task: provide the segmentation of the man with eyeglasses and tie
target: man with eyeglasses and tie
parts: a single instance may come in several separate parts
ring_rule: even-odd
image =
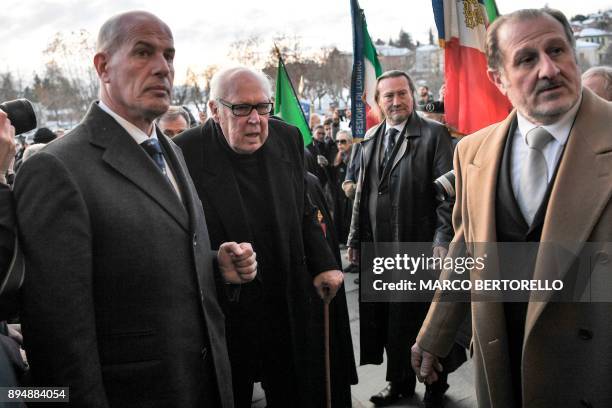
[[[218,301],[217,288],[222,296],[233,289],[224,283],[240,284],[254,279],[257,264],[250,244],[227,242],[217,251],[211,251],[204,213],[179,148],[160,132],[153,121],[169,107],[174,74],[173,61],[175,52],[171,30],[163,21],[148,12],[136,11],[115,15],[101,26],[93,62],[100,80],[100,101],[93,103],[83,121],[71,132],[46,147],[24,163],[15,182],[16,211],[19,236],[26,262],[22,315],[23,335],[34,386],[69,387],[69,407],[234,407],[223,314]]]
[[[451,213],[450,203],[437,200],[433,181],[452,168],[452,144],[450,135],[444,126],[419,116],[415,111],[414,85],[407,73],[395,70],[383,73],[377,80],[375,99],[386,119],[381,124],[370,129],[362,143],[360,172],[348,241],[350,262],[359,264],[360,243],[399,242],[430,242],[434,256],[444,256],[445,246],[453,236],[447,220]],[[405,344],[415,339],[429,306],[429,303],[360,302],[360,326],[361,364],[382,364],[384,350],[387,355],[387,386],[369,400],[378,406],[390,405],[402,397],[410,397],[415,393],[416,377],[410,365],[410,351]],[[447,389],[446,377],[434,384],[428,385],[425,400],[427,404],[435,404]],[[372,273],[363,264],[360,273]]]
[[[508,97],[515,109],[502,121],[468,136],[458,144],[455,158],[456,200],[453,222],[455,230],[454,242],[468,245],[472,257],[483,257],[488,247],[473,243],[510,243],[514,247],[530,242],[536,256],[531,259],[521,259],[515,254],[503,255],[501,244],[481,269],[469,271],[472,279],[485,279],[522,264],[521,272],[529,279],[544,281],[563,280],[578,287],[574,260],[585,260],[579,276],[610,278],[612,271],[609,260],[612,237],[612,133],[610,129],[612,106],[582,85],[571,25],[561,11],[546,8],[519,10],[496,19],[487,31],[486,46],[489,79]],[[509,302],[434,302],[412,350],[414,369],[425,383],[436,380],[437,359],[446,354],[465,315],[472,312],[472,346],[478,406],[500,408],[531,407],[612,407],[612,376],[611,363],[612,325],[609,286],[604,286],[607,297],[594,302],[580,298],[582,290],[572,299],[531,292],[528,300]],[[599,287],[586,287],[586,293],[596,293]],[[454,245],[448,256],[456,256]],[[446,278],[453,270],[442,272]]]
[[[343,277],[335,258],[326,242],[315,211],[306,196],[302,136],[297,128],[270,117],[273,110],[270,82],[263,73],[243,66],[219,71],[212,79],[209,106],[212,118],[201,127],[191,129],[175,139],[185,155],[186,162],[204,206],[213,248],[224,242],[245,239],[253,243],[257,256],[259,278],[248,284],[242,285],[239,300],[226,307],[228,339],[236,407],[250,407],[254,382],[262,381],[268,407],[319,407],[325,405],[322,329],[312,329],[312,322],[322,315],[322,301],[330,302],[342,285]],[[349,368],[352,362],[348,352],[343,352],[343,344],[350,344],[347,324],[336,321],[332,327],[332,398],[334,407],[350,405]],[[313,316],[313,304],[321,303],[320,312]],[[346,332],[338,333],[338,327],[347,327]],[[334,301],[329,314],[334,317]]]

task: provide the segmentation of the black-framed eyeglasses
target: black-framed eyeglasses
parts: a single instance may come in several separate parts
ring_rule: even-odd
[[[348,143],[348,140],[343,139],[340,139],[336,140],[336,143],[339,144],[344,145]]]
[[[259,115],[267,115],[271,113],[273,109],[273,103],[271,102],[261,103],[253,105],[249,104],[232,104],[220,98],[219,97],[218,102],[224,106],[231,109],[233,115],[241,117],[249,116],[254,108]]]

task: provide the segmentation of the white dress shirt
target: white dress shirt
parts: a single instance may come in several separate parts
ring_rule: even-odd
[[[133,138],[135,142],[139,145],[150,138],[158,139],[155,126],[152,126],[152,131],[151,135],[148,135],[136,126],[113,111],[101,100],[98,103],[99,107],[115,119],[120,126]],[[174,175],[172,169],[168,164],[165,157],[162,156],[166,170],[166,174],[179,198],[182,202],[182,199],[179,188]],[[143,148],[143,152],[146,153]]]
[[[545,158],[547,165],[547,175],[549,183],[553,176],[558,162],[568,138],[581,103],[581,99],[557,122],[551,125],[541,126],[549,132],[553,138],[544,148],[542,152]],[[532,123],[517,110],[517,119],[518,125],[513,136],[512,145],[511,180],[513,191],[518,203],[521,208],[524,200],[520,193],[521,174],[524,163],[527,158],[529,147],[526,140],[526,136],[529,131],[538,126]]]
[[[391,128],[395,128],[398,132],[396,136],[396,144],[399,140],[399,136],[403,130],[406,125],[408,120],[405,121],[397,125],[392,125],[387,121],[386,120],[385,127],[385,131],[383,143],[383,147],[382,151],[384,152],[386,150],[388,143],[388,136],[387,131]]]

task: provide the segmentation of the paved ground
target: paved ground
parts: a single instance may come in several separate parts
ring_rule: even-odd
[[[473,384],[473,362],[469,361],[448,377],[450,387],[447,393],[446,408],[469,408],[476,407],[476,402]],[[370,396],[380,391],[386,384],[385,377],[386,367],[384,363],[380,366],[372,365],[358,366],[358,373],[359,383],[352,387],[353,408],[369,408],[374,406],[369,400]],[[358,298],[359,287],[353,282],[358,274],[345,274],[345,283],[353,343],[355,351],[356,362],[359,363],[359,321]],[[416,396],[401,400],[390,407],[423,407],[421,401],[425,390],[423,384],[417,384]],[[260,386],[256,384],[253,401],[253,408],[265,408],[265,398]]]

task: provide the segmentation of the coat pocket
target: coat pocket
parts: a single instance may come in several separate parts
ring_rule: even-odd
[[[159,340],[157,334],[153,329],[148,330],[138,330],[128,332],[103,335],[99,338],[98,342],[101,364],[121,364],[143,362],[155,360],[160,358]]]

